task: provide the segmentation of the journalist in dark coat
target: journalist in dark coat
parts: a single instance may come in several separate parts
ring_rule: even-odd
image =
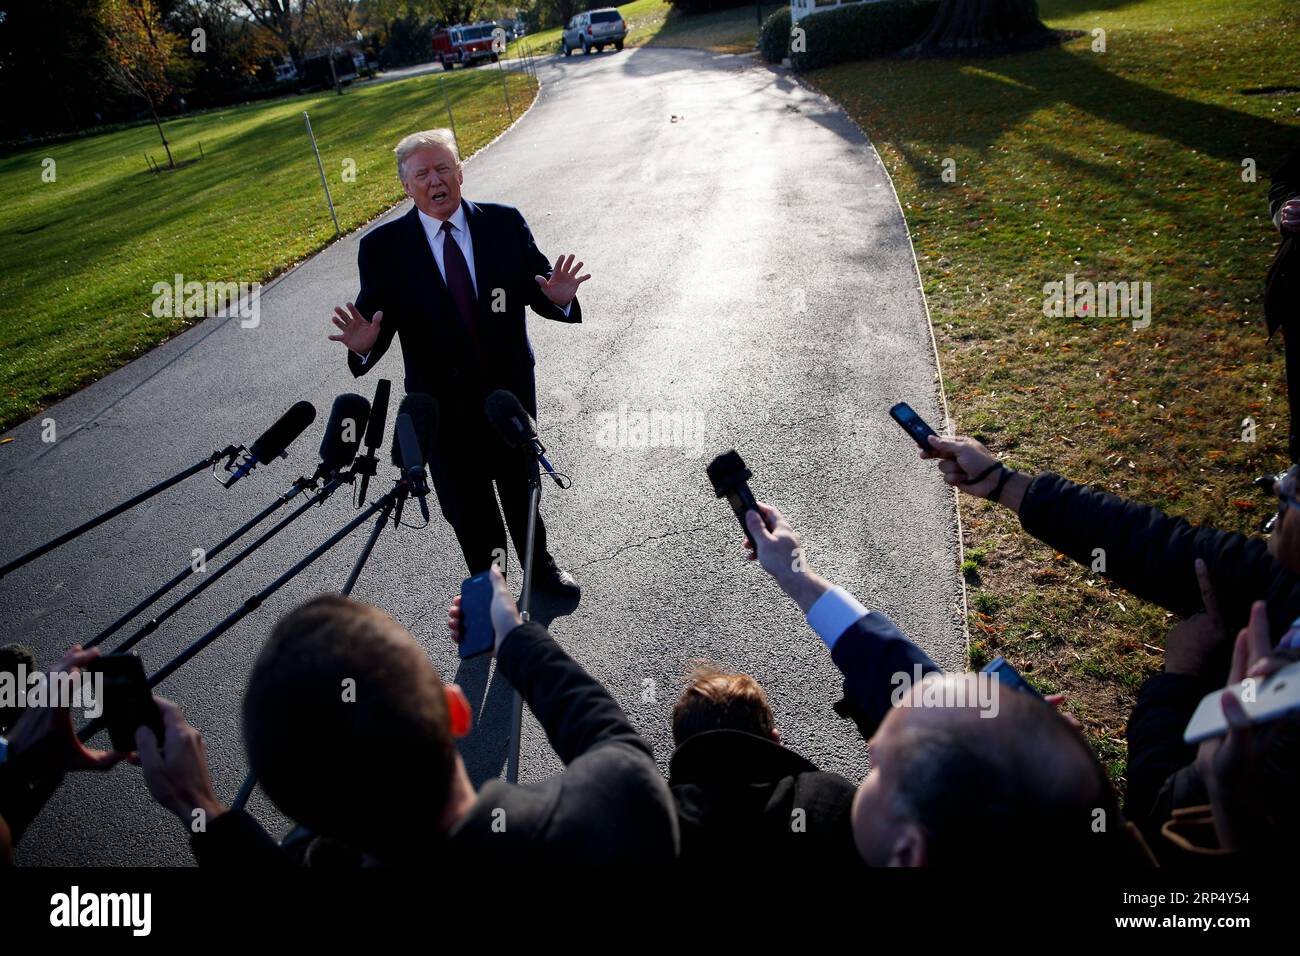
[[[1166,668],[1145,681],[1129,721],[1126,814],[1149,834],[1158,830],[1174,807],[1203,801],[1204,793],[1191,767],[1197,751],[1183,742],[1182,733],[1202,697],[1224,686],[1231,650],[1231,636],[1247,623],[1253,602],[1267,601],[1270,632],[1275,645],[1300,616],[1300,511],[1293,505],[1297,467],[1275,487],[1280,511],[1269,538],[1194,526],[1158,509],[1075,483],[1051,472],[1031,476],[1002,467],[971,485],[967,480],[998,464],[990,452],[973,438],[931,438],[945,481],[972,495],[992,499],[1016,512],[1025,531],[1074,560],[1090,566],[1103,557],[1102,576],[1133,594],[1187,619],[1205,611],[1205,593],[1212,588],[1217,608],[1219,646],[1206,666],[1170,668],[1166,648]]]

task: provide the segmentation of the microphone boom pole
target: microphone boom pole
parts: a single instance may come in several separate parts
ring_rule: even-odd
[[[350,479],[346,476],[336,476],[256,540],[234,556],[177,601],[147,623],[110,653],[121,653],[133,647],[210,586],[216,582],[260,547],[277,535],[316,504],[324,502],[344,482]]]
[[[211,455],[75,528],[38,547],[0,567],[0,578],[121,514],[201,471],[214,465],[223,458],[234,459],[241,447],[232,445],[218,451],[214,451]]]
[[[223,620],[194,641],[148,678],[148,687],[154,688],[164,681],[190,660],[260,606],[281,588],[379,511],[391,508],[409,492],[404,481],[378,499],[260,591],[249,597]],[[78,738],[85,743],[106,726],[102,716],[90,722],[78,732]]]
[[[99,644],[187,579],[192,574],[197,573],[191,563],[90,640],[83,646],[88,649]],[[204,551],[204,560],[217,556],[301,492],[314,486],[305,478],[299,478],[289,490],[279,496],[269,505],[212,548]]]

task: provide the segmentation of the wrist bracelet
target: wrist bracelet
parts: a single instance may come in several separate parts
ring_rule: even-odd
[[[1012,469],[1006,468],[1003,464],[1003,473],[998,483],[992,493],[989,500],[1000,503],[1000,497],[1005,486],[1015,473]]]
[[[1003,467],[1001,462],[995,462],[979,473],[975,476],[962,483],[968,486],[972,486],[983,480],[996,470]]]

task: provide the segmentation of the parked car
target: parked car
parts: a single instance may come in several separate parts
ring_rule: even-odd
[[[495,23],[489,21],[470,25],[456,25],[434,32],[432,39],[434,58],[440,61],[444,69],[449,70],[457,63],[466,67],[475,66],[484,61],[496,62],[500,56],[493,50],[493,31],[499,29]]]
[[[574,50],[581,49],[584,54],[589,54],[594,50],[601,53],[606,45],[612,45],[616,50],[622,51],[628,30],[627,23],[616,8],[602,8],[577,14],[569,22],[561,37],[562,51],[567,58]]]

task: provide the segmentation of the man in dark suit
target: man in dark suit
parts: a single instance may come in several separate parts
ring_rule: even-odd
[[[1273,175],[1269,195],[1270,215],[1282,238],[1275,257],[1267,275],[1264,299],[1264,312],[1270,336],[1281,326],[1285,338],[1287,379],[1291,421],[1290,428],[1289,451],[1292,462],[1300,460],[1300,342],[1293,343],[1290,339],[1300,335],[1300,148],[1291,154],[1285,162]]]
[[[522,452],[507,449],[484,415],[484,399],[498,388],[512,392],[531,416],[537,417],[533,355],[526,328],[525,306],[547,319],[575,323],[582,321],[576,289],[589,278],[571,255],[557,259],[553,268],[537,247],[524,217],[514,207],[462,200],[463,169],[450,130],[430,130],[406,136],[396,147],[399,178],[415,205],[407,215],[378,227],[362,238],[358,259],[361,289],[356,301],[336,310],[334,340],[347,345],[349,370],[359,377],[378,364],[396,336],[401,340],[407,392],[426,392],[440,403],[440,426],[428,462],[442,511],[455,531],[471,574],[479,573],[504,557],[506,543],[501,510],[522,563],[529,518],[528,463]],[[549,554],[545,524],[538,517],[534,552],[535,586],[573,598],[579,594],[578,584]]]
[[[1146,859],[1123,820],[1105,772],[1078,730],[1032,691],[1006,689],[990,675],[946,674],[881,611],[867,609],[851,595],[810,569],[795,531],[781,512],[759,501],[757,511],[746,512],[745,523],[755,545],[748,551],[799,606],[844,677],[844,696],[834,710],[854,720],[867,743],[872,768],[857,789],[850,811],[852,839],[862,860],[870,866],[969,866],[991,860],[1006,867],[1047,858],[1088,863]],[[683,823],[683,848],[692,836]]]

